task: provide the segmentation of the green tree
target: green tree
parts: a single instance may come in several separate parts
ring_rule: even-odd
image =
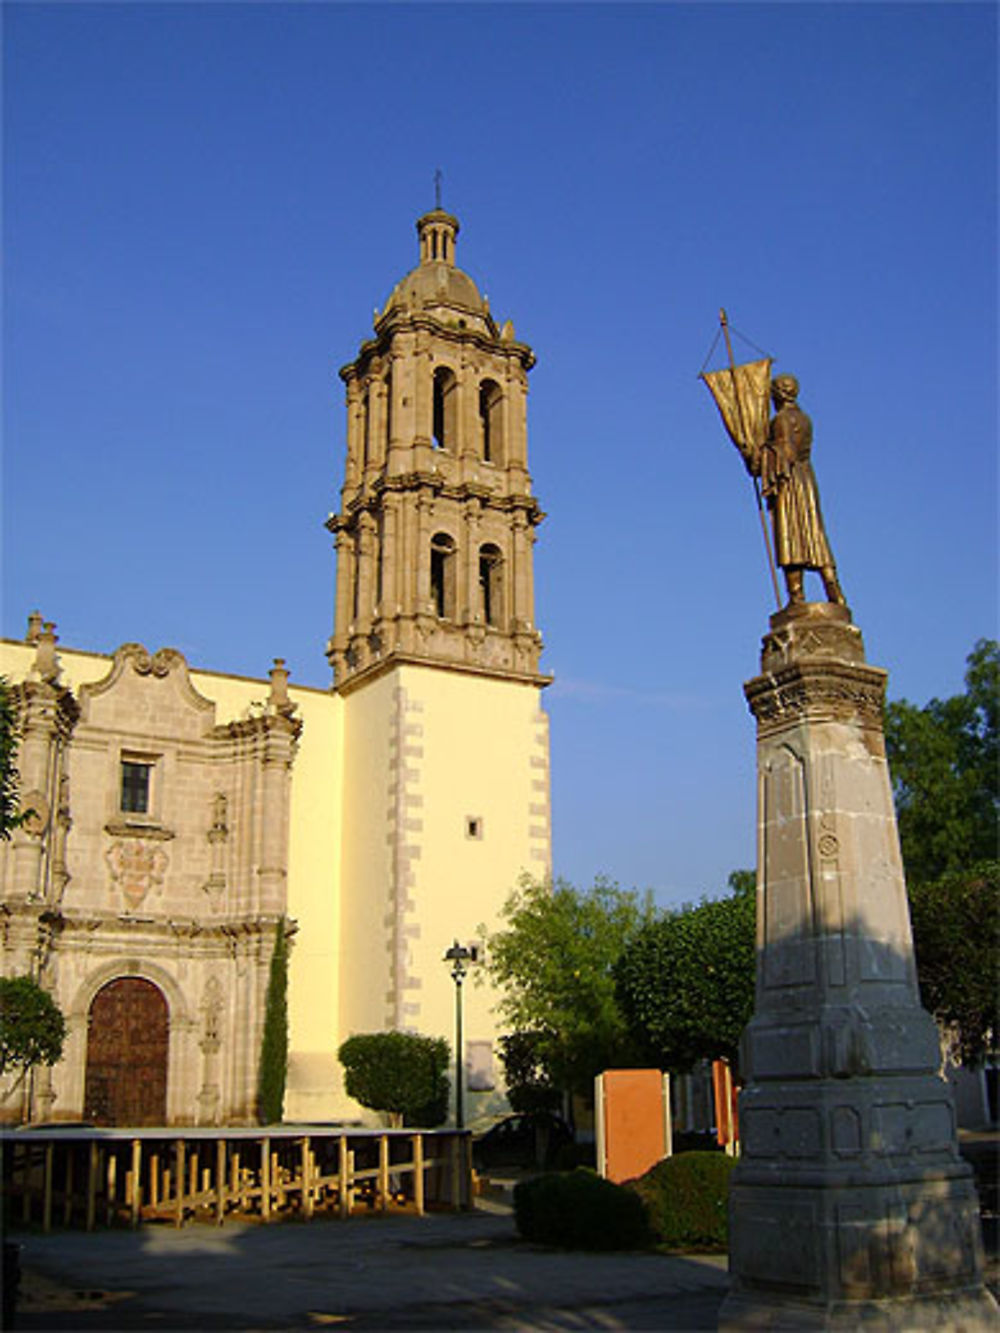
[[[9,683],[4,677],[0,677],[0,839],[9,840],[11,831],[20,826],[25,820],[27,812],[18,812],[18,791],[19,779],[16,762],[19,733],[17,711],[13,695]]]
[[[934,698],[922,709],[902,699],[886,707],[885,734],[904,864],[909,884],[928,883],[997,856],[1000,803],[1000,742],[997,735],[1000,710],[1000,648],[995,640],[979,640],[966,660],[965,693],[942,700]]]
[[[635,1044],[616,998],[613,967],[643,925],[656,917],[651,895],[622,890],[600,877],[590,890],[581,891],[561,880],[552,885],[526,879],[510,895],[502,911],[503,928],[487,936],[485,972],[501,994],[497,1009],[513,1033],[532,1033],[537,1063],[551,1085],[592,1096],[593,1077],[605,1068],[632,1062]]]
[[[645,1057],[660,1068],[682,1072],[701,1059],[726,1058],[736,1065],[739,1037],[752,1015],[755,972],[755,908],[753,872],[735,871],[729,878],[730,895],[681,909],[647,925],[621,957],[615,969],[619,1002],[628,1023],[640,1035]]]
[[[552,1082],[544,1060],[544,1039],[541,1033],[530,1032],[515,1032],[500,1037],[498,1043],[508,1098],[514,1112],[532,1112],[558,1109],[561,1099],[560,1090]]]
[[[0,978],[0,1074],[17,1069],[24,1072],[38,1065],[52,1066],[61,1058],[66,1032],[66,1025],[62,1013],[49,993],[29,975]]]
[[[1000,956],[1000,862],[993,860],[962,871],[951,872],[932,882],[911,884],[909,893],[916,959],[922,1002],[954,1039],[956,1051],[964,1064],[979,1065],[1000,1033],[1000,988],[997,983],[997,961]]]
[[[345,1085],[347,1093],[365,1107],[388,1113],[393,1124],[434,1128],[447,1118],[449,1094],[448,1072],[451,1051],[446,1040],[397,1031],[357,1034],[347,1039],[339,1048],[338,1056],[345,1069]]]
[[[265,1013],[258,1079],[258,1116],[263,1125],[281,1122],[287,1076],[288,1042],[287,986],[288,978],[288,935],[285,919],[281,918],[278,924],[270,965],[268,984],[265,999]]]

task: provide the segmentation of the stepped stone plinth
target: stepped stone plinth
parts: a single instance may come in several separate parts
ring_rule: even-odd
[[[723,1329],[998,1328],[997,1306],[983,1285],[979,1207],[970,1169],[958,1155],[954,1103],[940,1071],[939,1036],[933,1020],[920,1004],[902,865],[884,746],[883,713],[886,673],[865,663],[862,639],[845,606],[804,602],[775,614],[763,643],[761,674],[744,687],[758,730],[758,952],[755,1013],[743,1037],[741,1065],[746,1084],[740,1099],[742,1155],[734,1174],[731,1197],[730,1266],[733,1284],[719,1321]]]

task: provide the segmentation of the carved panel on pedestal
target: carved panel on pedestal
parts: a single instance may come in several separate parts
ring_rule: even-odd
[[[813,981],[815,968],[811,942],[812,927],[811,880],[807,852],[805,774],[802,760],[784,746],[772,759],[762,774],[762,848],[768,894],[766,899],[764,984],[767,988],[799,985]]]

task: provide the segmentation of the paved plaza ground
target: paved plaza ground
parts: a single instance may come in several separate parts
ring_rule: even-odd
[[[21,1235],[25,1298],[17,1314],[17,1330],[174,1329],[394,1329],[623,1330],[713,1329],[728,1284],[725,1256],[681,1257],[639,1253],[585,1254],[555,1251],[518,1242],[509,1208],[487,1202],[472,1213],[277,1224],[192,1225],[182,1229],[148,1225],[138,1230]]]
[[[508,1204],[484,1198],[473,1213],[378,1217],[263,1224],[231,1221],[222,1226],[148,1224],[139,1229],[18,1234],[25,1277],[15,1328],[23,1331],[156,1330],[260,1330],[287,1329],[408,1330],[491,1329],[543,1333],[558,1330],[713,1330],[729,1283],[725,1255],[668,1256],[649,1253],[595,1254],[552,1250],[519,1241]],[[982,1202],[988,1278],[995,1295],[1000,1289],[997,1249],[998,1145],[996,1133],[964,1138],[963,1153],[975,1165]]]

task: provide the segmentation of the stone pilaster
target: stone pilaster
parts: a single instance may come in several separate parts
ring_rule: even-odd
[[[844,608],[811,603],[777,613],[764,640],[761,675],[745,686],[758,731],[758,965],[754,1016],[743,1037],[741,1065],[746,1082],[740,1101],[742,1152],[731,1190],[730,1268],[734,1282],[719,1323],[725,1329],[995,1328],[996,1306],[983,1286],[978,1203],[969,1168],[959,1157],[951,1092],[941,1076],[937,1028],[919,1002],[903,874],[883,738],[882,715],[886,673],[865,663],[861,636]]]
[[[79,706],[71,691],[61,683],[53,623],[45,622],[35,636],[36,656],[30,676],[13,691],[18,713],[19,739],[18,762],[21,810],[30,812],[23,825],[14,831],[12,841],[13,870],[11,884],[13,897],[35,901],[58,902],[68,877],[65,862],[65,839],[69,824],[68,794],[64,779],[66,750],[79,716]]]

